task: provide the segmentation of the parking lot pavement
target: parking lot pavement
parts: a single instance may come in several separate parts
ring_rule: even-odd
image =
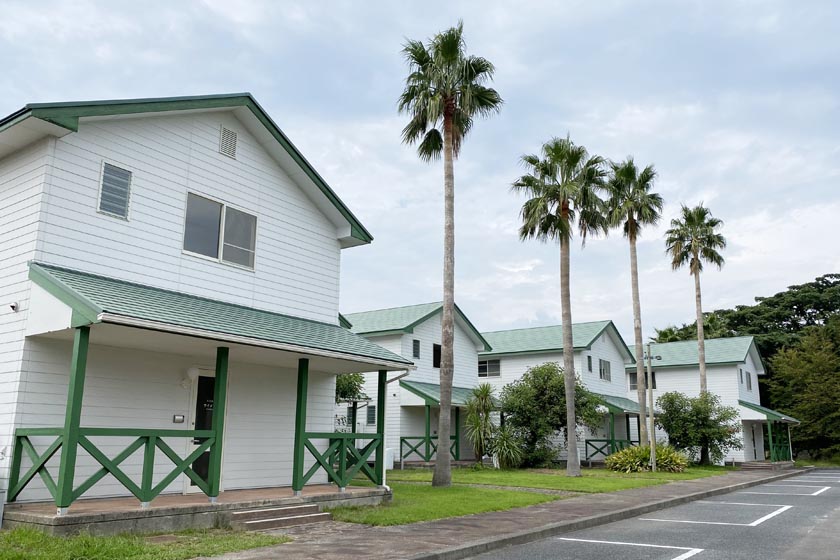
[[[840,470],[821,469],[790,478],[663,510],[622,521],[487,553],[474,559],[539,560],[600,560],[613,558],[627,560],[712,560],[763,559],[806,560],[840,560]]]

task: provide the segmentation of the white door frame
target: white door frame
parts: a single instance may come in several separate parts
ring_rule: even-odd
[[[198,378],[191,381],[187,418],[188,424],[187,430],[195,430],[195,411],[197,402]],[[183,494],[193,494],[202,492],[200,488],[191,484],[190,478],[186,475],[182,475],[183,489]],[[216,378],[215,366],[196,365],[195,367],[199,370],[199,376]],[[185,438],[186,442],[184,447],[185,457],[194,451],[196,447],[193,443],[191,438]],[[224,445],[221,464],[220,483],[220,492],[224,490]],[[225,410],[225,419],[224,428],[222,436],[223,442],[226,436],[227,426],[228,408],[226,405]],[[228,368],[228,373],[227,384],[229,389],[230,383],[230,368]],[[225,391],[225,394],[229,396],[229,392]]]

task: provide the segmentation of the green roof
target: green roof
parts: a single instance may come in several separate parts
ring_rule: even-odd
[[[338,359],[376,361],[384,364],[410,366],[411,362],[338,325],[304,319],[92,274],[40,263],[30,263],[30,279],[73,309],[72,326],[104,322],[132,324],[124,318],[149,322],[165,331],[167,326],[198,331],[197,336],[217,334],[243,338],[243,343],[257,345],[261,342],[290,347],[288,351],[297,351],[305,354],[307,349],[342,354]]]
[[[737,337],[705,339],[705,360],[708,365],[734,364],[745,361],[753,344],[753,337],[749,336]],[[661,356],[661,359],[655,359],[652,365],[657,368],[699,365],[698,345],[696,340],[683,341],[664,343],[651,343],[651,351],[654,356]],[[631,354],[635,355],[634,345],[628,347]],[[636,365],[628,366],[627,369],[634,369]]]
[[[610,412],[617,413],[622,413],[639,414],[639,408],[638,403],[630,399],[622,397],[596,393],[605,403]]]
[[[366,335],[382,335],[412,333],[415,327],[435,315],[442,312],[443,306],[442,302],[428,303],[354,313],[344,315],[345,320],[352,324],[351,330],[355,333]],[[478,342],[487,350],[491,348],[487,341],[463,313],[457,305],[455,305],[456,314]]]
[[[740,405],[765,415],[768,420],[777,421],[794,424],[800,424],[800,421],[792,417],[765,407],[760,405],[741,400],[738,400]]]
[[[420,397],[429,405],[438,406],[440,403],[440,386],[437,384],[415,381],[405,380],[400,380],[400,386]],[[464,406],[473,393],[473,389],[457,387],[452,386],[452,397],[451,404],[457,406]]]
[[[492,347],[492,351],[480,353],[481,357],[506,354],[515,354],[549,352],[563,352],[563,328],[560,324],[555,326],[537,327],[481,333]],[[612,329],[618,340],[619,348],[627,348],[611,320],[590,322],[573,323],[572,329],[573,345],[575,350],[582,350],[590,348],[597,338],[608,328]]]
[[[9,115],[0,119],[0,131],[12,126],[27,118],[32,117],[48,122],[73,132],[78,132],[79,118],[131,114],[210,109],[221,109],[241,107],[247,108],[325,196],[350,225],[350,235],[361,242],[368,243],[373,239],[371,235],[326,182],[264,110],[250,93],[241,93],[172,97],[44,103],[32,103]]]

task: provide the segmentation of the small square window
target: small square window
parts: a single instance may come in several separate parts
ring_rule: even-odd
[[[188,193],[184,232],[183,250],[216,259],[220,261],[253,269],[255,264],[256,216],[236,209],[199,195]]]
[[[599,378],[603,380],[610,381],[611,379],[611,365],[609,361],[601,359],[599,359]]]
[[[420,341],[416,339],[414,339],[412,343],[412,354],[413,358],[420,358]]]
[[[632,391],[637,391],[637,372],[628,372],[629,390]],[[656,390],[656,379],[655,372],[651,372],[651,381],[652,389]]]
[[[441,345],[437,344],[433,344],[433,368],[440,368],[441,362]]]
[[[131,182],[132,174],[130,171],[120,168],[108,163],[104,163],[103,166],[98,210],[103,213],[122,218],[128,218]]]
[[[500,360],[483,360],[478,362],[478,377],[500,377]]]
[[[366,423],[369,425],[376,425],[376,405],[368,405],[366,415]]]

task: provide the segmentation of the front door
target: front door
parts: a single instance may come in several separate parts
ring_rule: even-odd
[[[195,382],[192,393],[192,407],[191,430],[212,430],[213,404],[215,385],[215,378],[211,371],[202,370]],[[209,449],[193,462],[192,468],[204,481],[208,480],[208,473],[210,454]],[[200,492],[200,490],[190,478],[185,476],[185,493]],[[200,443],[204,442],[206,438],[195,438],[190,441],[187,450],[187,454],[192,453]]]

